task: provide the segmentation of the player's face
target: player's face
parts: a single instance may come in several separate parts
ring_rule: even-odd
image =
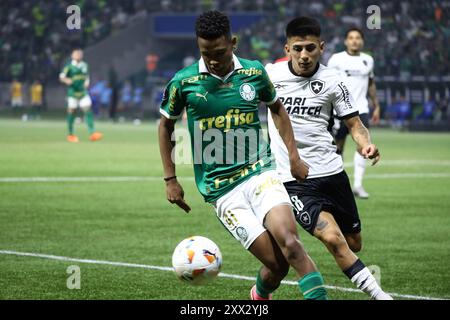
[[[302,76],[308,76],[312,74],[315,70],[318,63],[323,52],[324,46],[324,42],[320,40],[320,38],[316,36],[308,35],[309,36],[302,37],[298,36],[290,37],[285,47],[285,50],[292,61],[292,64],[295,71]]]
[[[349,32],[345,41],[345,45],[347,49],[347,51],[352,52],[358,52],[362,50],[364,43],[363,39],[361,35],[358,31],[352,31],[350,32]]]
[[[82,60],[83,56],[83,51],[81,50],[74,50],[72,53],[72,59],[78,62]]]
[[[229,39],[224,36],[216,39],[209,40],[198,37],[197,40],[200,53],[209,71],[212,73],[222,77],[229,73],[233,68],[233,49],[237,41],[235,37]]]

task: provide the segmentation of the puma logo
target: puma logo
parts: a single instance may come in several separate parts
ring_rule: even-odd
[[[201,93],[196,93],[196,96],[199,97],[203,98],[205,101],[206,102],[207,102],[207,98],[206,97],[208,93],[207,91],[203,96]]]

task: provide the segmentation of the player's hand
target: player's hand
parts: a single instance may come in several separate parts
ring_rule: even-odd
[[[366,159],[372,159],[372,166],[376,164],[380,159],[380,154],[378,148],[373,144],[369,144],[361,149],[361,155]]]
[[[300,182],[306,179],[308,175],[309,171],[309,167],[300,158],[296,158],[298,159],[294,161],[291,161],[290,165],[291,171],[292,176],[298,181]]]
[[[374,125],[378,125],[380,121],[380,108],[379,106],[375,108],[372,115],[371,120],[372,124]]]
[[[187,213],[191,210],[191,209],[184,199],[184,191],[182,187],[178,182],[176,179],[174,179],[167,182],[166,183],[166,189],[167,199],[170,203],[174,203],[177,205]]]

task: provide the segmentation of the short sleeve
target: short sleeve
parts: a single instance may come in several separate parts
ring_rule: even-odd
[[[62,70],[59,76],[60,78],[64,77],[68,77],[69,75],[69,71],[70,69],[68,65],[65,65]]]
[[[163,97],[160,108],[160,113],[164,116],[169,119],[178,119],[182,114],[185,104],[181,92],[181,86],[180,81],[174,78],[168,84],[164,91]]]
[[[336,86],[333,91],[333,100],[332,102],[337,116],[339,120],[350,118],[359,114],[358,109],[354,100],[347,88],[343,82],[338,82]]]
[[[369,74],[369,78],[372,79],[375,77],[374,70],[374,61],[372,57],[371,60],[371,68]]]
[[[278,99],[276,91],[273,84],[268,75],[265,68],[261,65],[261,69],[262,73],[261,78],[262,83],[260,88],[261,88],[259,93],[260,101],[268,105],[272,105]]]

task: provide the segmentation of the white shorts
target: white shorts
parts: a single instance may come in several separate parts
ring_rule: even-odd
[[[22,97],[13,97],[11,100],[11,106],[14,107],[21,107],[23,106],[23,102]]]
[[[91,107],[92,103],[91,99],[89,95],[85,95],[83,98],[79,99],[73,97],[69,97],[67,98],[68,108],[71,109],[75,109],[79,107],[83,109],[86,109]]]
[[[257,238],[261,234],[267,229],[264,226],[264,220],[267,213],[276,206],[281,205],[288,205],[292,207],[289,196],[282,182],[278,177],[274,169],[254,176],[239,185],[221,197],[213,204],[218,218],[231,234],[247,249]]]

